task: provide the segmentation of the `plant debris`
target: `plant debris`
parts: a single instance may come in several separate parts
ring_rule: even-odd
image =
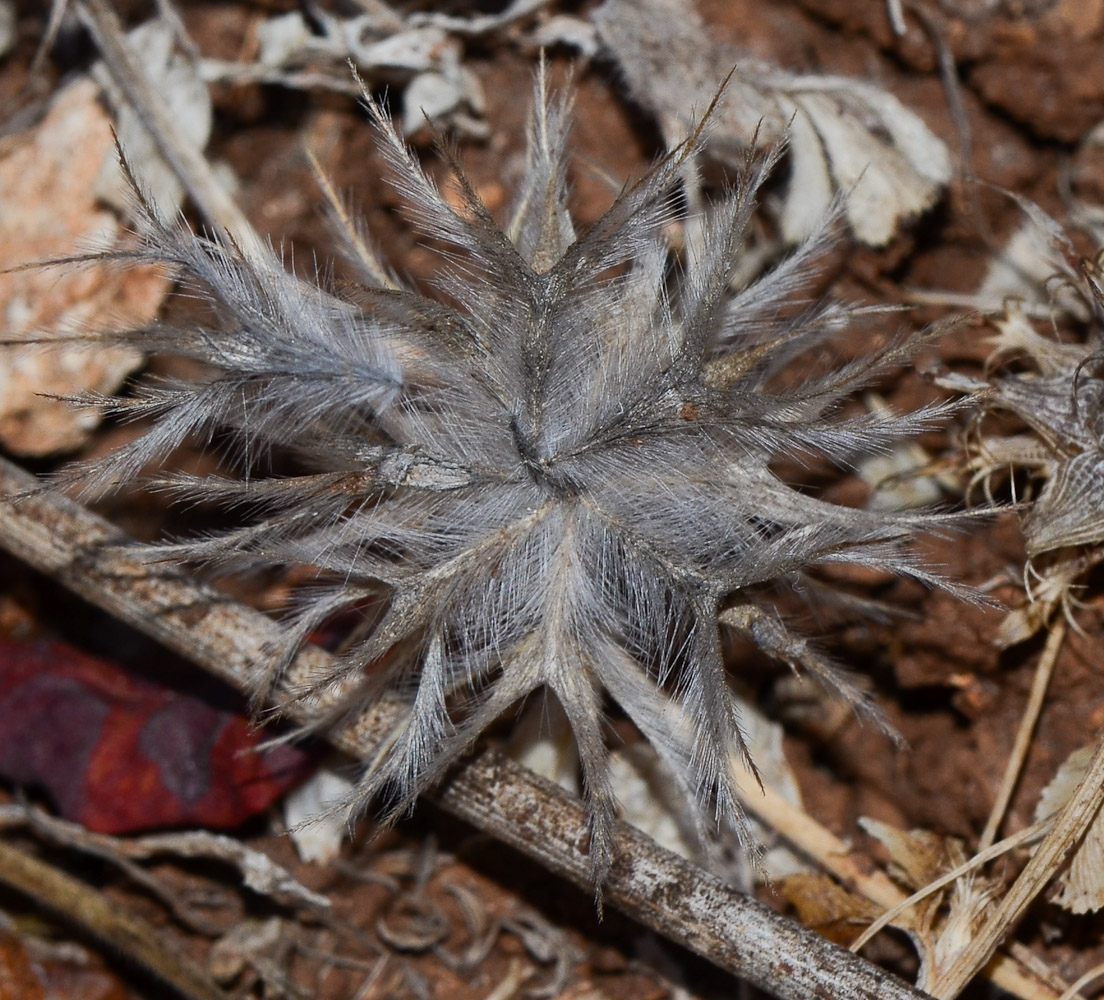
[[[594,14],[601,39],[617,60],[634,97],[658,116],[668,147],[674,147],[692,131],[704,97],[725,82],[703,152],[728,166],[738,166],[749,150],[767,148],[786,139],[791,166],[786,194],[778,213],[782,237],[787,244],[800,244],[816,233],[840,196],[846,217],[857,239],[872,246],[883,246],[894,236],[902,222],[932,207],[952,177],[952,162],[946,146],[915,114],[890,93],[865,81],[835,76],[793,74],[713,42],[690,0],[607,0]]]

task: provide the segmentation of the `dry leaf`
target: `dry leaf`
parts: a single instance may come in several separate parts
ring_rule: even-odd
[[[324,765],[310,778],[290,791],[283,800],[284,822],[300,860],[326,865],[335,861],[349,832],[349,826],[339,808],[354,786],[354,782],[330,767]]]
[[[1065,869],[1054,882],[1058,890],[1052,901],[1057,905],[1078,915],[1104,909],[1104,817],[1098,813]],[[1036,806],[1035,821],[1043,820],[1065,806],[1086,774],[1096,749],[1096,743],[1075,750],[1059,768],[1054,777],[1043,791]]]
[[[622,818],[644,831],[660,845],[726,877],[771,882],[808,870],[808,864],[790,849],[770,827],[750,817],[746,821],[753,842],[762,847],[753,867],[746,865],[741,843],[734,843],[733,830],[704,828],[696,814],[693,799],[649,743],[640,743],[611,752],[611,769]],[[742,697],[733,695],[749,757],[755,761],[759,780],[789,804],[801,808],[800,788],[783,750],[783,728]],[[743,763],[735,754],[731,766],[742,770]],[[672,714],[671,727],[679,725]]]
[[[929,506],[943,499],[945,485],[939,478],[924,471],[932,465],[932,459],[916,440],[903,440],[894,444],[885,452],[865,457],[857,463],[856,468],[860,476],[873,490],[868,504],[873,510],[903,510]],[[891,410],[885,400],[874,393],[867,393],[865,402],[870,412],[890,414]]]
[[[172,27],[163,19],[152,19],[126,34],[126,43],[146,76],[156,88],[171,112],[176,128],[195,148],[201,150],[206,146],[212,126],[213,112],[207,87],[192,59],[176,51],[176,36]],[[161,155],[155,141],[138,113],[125,98],[102,64],[97,64],[94,75],[115,112],[115,127],[120,147],[124,150],[128,165],[141,184],[144,196],[167,218],[180,211],[183,188],[174,171]],[[104,159],[96,194],[125,213],[133,201],[129,185],[113,158]]]
[[[864,831],[883,845],[889,854],[891,861],[890,874],[909,888],[915,890],[928,885],[947,869],[947,839],[927,830],[915,829],[907,832],[868,817],[860,817],[859,824]]]
[[[688,135],[704,100],[728,77],[728,82],[712,119],[706,153],[714,159],[735,167],[743,162],[749,149],[770,146],[788,134],[792,170],[779,221],[785,243],[797,244],[816,233],[840,192],[845,196],[844,213],[856,238],[872,247],[887,244],[902,221],[933,206],[954,172],[948,149],[918,116],[894,97],[873,84],[843,77],[789,73],[761,61],[742,58],[736,51],[713,41],[690,0],[607,0],[593,15],[601,41],[618,62],[633,97],[656,114],[667,145],[673,147]]]
[[[69,254],[83,245],[112,245],[123,230],[116,215],[96,204],[95,187],[102,165],[115,157],[110,121],[98,103],[98,88],[90,79],[79,80],[58,91],[44,119],[32,130],[7,139],[0,153],[0,270]],[[42,393],[71,394],[80,390],[111,394],[142,359],[134,348],[69,343],[55,348],[16,346],[0,347],[0,444],[19,455],[44,455],[79,447],[100,420],[96,409],[77,410]],[[153,319],[169,285],[159,268],[143,267],[123,272],[104,261],[59,273],[56,269],[39,268],[0,274],[0,307],[6,340],[48,339],[101,328],[117,322],[140,327]]]
[[[779,883],[782,894],[795,909],[802,924],[815,930],[823,936],[845,947],[855,940],[864,928],[880,915],[881,907],[860,896],[845,889],[825,874],[800,872],[788,876]]]
[[[506,753],[535,773],[554,782],[574,796],[582,792],[579,781],[579,760],[569,722],[559,704],[554,698],[538,697],[523,712],[506,745]]]
[[[700,859],[704,856],[691,818],[692,806],[681,793],[674,776],[649,746],[642,743],[619,748],[611,753],[610,774],[617,793],[621,818],[639,828],[661,846],[688,859]]]
[[[917,987],[939,997],[942,976],[972,939],[993,897],[990,882],[970,873],[955,880],[952,887],[931,893],[901,918],[922,960],[917,979]],[[891,858],[890,873],[907,887],[916,890],[926,887],[948,871],[964,863],[965,855],[961,842],[920,828],[906,832],[867,817],[861,817],[858,824],[885,847]]]
[[[430,14],[401,14],[380,3],[373,10],[350,17],[334,15],[317,8],[310,21],[297,11],[266,19],[258,29],[259,63],[267,80],[297,86],[296,72],[310,68],[309,85],[317,85],[333,75],[335,89],[348,88],[345,64],[351,61],[365,78],[403,88],[403,128],[409,134],[419,131],[428,121],[453,127],[468,134],[485,135],[486,127],[476,119],[483,113],[484,97],[479,79],[463,65],[463,47],[458,35],[480,34],[493,30],[530,11],[516,11],[512,8],[489,19],[462,19]],[[246,65],[203,59],[203,72],[208,77],[248,77],[252,69]]]
[[[734,874],[724,862],[725,845],[715,842],[731,835],[732,831],[706,829],[695,812],[693,797],[649,744],[644,742],[616,748],[610,753],[610,772],[617,795],[620,818],[640,829],[665,848],[706,867],[721,867],[726,875]],[[579,759],[568,720],[556,699],[541,698],[526,708],[507,744],[507,752],[525,766],[576,795],[580,793]],[[783,752],[783,727],[764,715],[750,703],[733,695],[747,747],[763,783],[781,795],[788,803],[800,807],[801,799],[797,779]],[[777,881],[808,866],[786,846],[772,843],[778,838],[770,829],[751,818],[747,820],[754,840],[765,847],[758,859],[756,874]],[[671,731],[687,729],[689,720],[672,712],[667,722]]]

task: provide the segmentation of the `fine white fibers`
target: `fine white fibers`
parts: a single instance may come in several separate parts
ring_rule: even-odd
[[[751,586],[800,582],[806,569],[830,562],[867,563],[933,582],[902,546],[938,517],[840,508],[790,488],[770,470],[773,460],[817,452],[842,463],[916,431],[942,415],[938,406],[913,415],[840,419],[838,406],[887,367],[906,361],[911,345],[899,340],[845,366],[775,385],[774,375],[848,321],[840,306],[792,310],[794,295],[828,240],[824,225],[774,270],[743,290],[731,290],[758,189],[778,154],[754,160],[677,256],[664,237],[677,213],[679,183],[701,141],[700,132],[625,190],[592,229],[578,236],[567,208],[566,159],[569,100],[548,96],[542,74],[537,83],[526,173],[513,218],[501,229],[461,175],[458,209],[428,179],[377,103],[366,101],[395,183],[419,228],[447,245],[450,258],[440,300],[400,286],[354,232],[346,240],[361,255],[363,287],[352,301],[150,216],[138,260],[172,263],[207,297],[221,321],[201,329],[148,329],[129,338],[206,364],[206,379],[157,387],[116,404],[119,411],[156,418],[144,436],[73,477],[93,489],[132,479],[189,437],[233,439],[244,468],[274,448],[301,459],[306,472],[293,478],[200,479],[170,473],[154,481],[183,498],[243,506],[252,516],[245,528],[156,548],[164,556],[230,567],[313,565],[325,584],[303,596],[292,641],[257,695],[275,699],[296,643],[329,618],[375,601],[379,611],[303,698],[347,682],[354,717],[389,687],[406,699],[409,710],[358,783],[353,809],[382,796],[390,813],[403,810],[509,706],[541,686],[559,699],[578,741],[590,820],[594,879],[599,886],[609,870],[614,810],[603,724],[606,697],[612,698],[654,745],[703,812],[739,823],[729,764],[744,748],[722,658],[722,615],[770,654],[809,668],[831,685],[831,669],[775,616],[747,611]]]

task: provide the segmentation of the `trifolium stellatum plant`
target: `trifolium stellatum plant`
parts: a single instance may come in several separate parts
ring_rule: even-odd
[[[832,588],[814,585],[817,566],[857,563],[940,584],[910,551],[911,536],[944,521],[933,513],[872,511],[836,505],[782,481],[777,463],[819,455],[844,466],[933,424],[941,406],[902,415],[845,411],[856,391],[910,358],[917,339],[902,334],[844,365],[824,364],[824,343],[853,319],[845,306],[796,302],[831,239],[829,219],[757,281],[734,288],[761,185],[783,153],[756,153],[673,247],[682,214],[681,183],[703,141],[703,127],[618,194],[599,221],[580,233],[568,209],[567,154],[571,99],[551,93],[542,70],[536,83],[524,176],[506,225],[495,219],[457,167],[455,196],[446,197],[427,176],[378,102],[365,101],[394,186],[419,232],[444,247],[445,265],[430,292],[397,280],[358,231],[345,234],[361,275],[357,287],[296,278],[276,260],[197,235],[147,208],[139,247],[120,257],[170,266],[218,319],[201,326],[156,326],[118,338],[202,363],[203,378],[142,383],[108,405],[125,418],[153,418],[143,435],[71,476],[90,490],[145,477],[183,499],[220,501],[248,512],[247,523],[217,534],[153,547],[157,556],[217,567],[309,566],[317,576],[295,612],[286,650],[258,683],[258,699],[277,703],[340,687],[345,717],[363,712],[386,690],[407,708],[360,779],[351,809],[374,802],[393,816],[442,775],[503,712],[539,689],[559,701],[578,746],[595,882],[600,885],[610,866],[616,800],[608,770],[606,716],[614,703],[648,740],[702,816],[740,823],[731,766],[744,747],[722,647],[728,629],[863,707],[857,689],[786,622],[770,599],[773,587],[828,598]],[[299,642],[335,616],[369,606],[380,610],[343,645],[332,672],[290,695],[280,684]],[[205,477],[153,471],[184,441],[234,440],[240,476]],[[274,452],[298,462],[297,475],[267,474],[261,458]]]

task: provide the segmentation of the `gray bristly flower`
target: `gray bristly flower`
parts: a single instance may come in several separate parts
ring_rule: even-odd
[[[842,401],[914,349],[907,337],[833,370],[790,366],[849,321],[843,307],[793,307],[805,274],[826,247],[828,225],[757,282],[734,292],[730,286],[762,181],[776,157],[752,161],[677,260],[665,237],[678,215],[679,180],[701,141],[701,130],[620,194],[596,225],[578,234],[568,209],[565,162],[571,101],[548,94],[538,77],[525,176],[510,224],[501,229],[458,170],[458,208],[429,180],[377,102],[366,104],[397,188],[421,232],[447,245],[448,266],[434,297],[400,285],[355,230],[346,234],[365,286],[354,296],[295,280],[274,261],[256,260],[151,217],[140,258],[175,264],[222,318],[208,328],[142,330],[142,347],[185,355],[209,366],[207,378],[150,386],[114,404],[122,415],[156,418],[142,437],[76,475],[92,488],[130,480],[188,438],[235,438],[245,469],[267,448],[292,452],[311,470],[299,476],[201,479],[169,474],[155,481],[178,496],[247,506],[250,524],[215,536],[153,549],[162,556],[229,566],[310,565],[321,579],[298,614],[286,653],[259,683],[259,697],[285,701],[339,688],[346,717],[364,715],[385,690],[406,705],[402,723],[379,737],[381,750],[360,781],[352,808],[381,797],[392,816],[441,775],[505,709],[542,687],[561,702],[580,749],[595,883],[600,887],[611,861],[615,793],[608,776],[603,701],[611,697],[655,747],[701,811],[739,822],[730,762],[744,747],[722,657],[722,620],[775,657],[809,670],[861,707],[855,688],[754,595],[771,585],[800,583],[807,570],[832,562],[875,566],[938,583],[908,552],[908,539],[939,516],[862,511],[833,505],[783,483],[771,470],[775,459],[819,453],[843,464],[931,425],[941,406],[898,417],[840,415]],[[331,672],[290,695],[279,686],[298,644],[321,622],[373,599],[385,601],[377,620],[350,639]]]

